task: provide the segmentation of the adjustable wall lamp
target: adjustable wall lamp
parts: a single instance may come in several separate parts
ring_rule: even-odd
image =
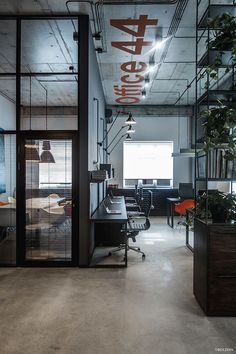
[[[97,144],[102,147],[108,135],[115,123],[120,114],[127,115],[129,115],[126,121],[125,122],[126,126],[128,125],[132,125],[136,123],[136,122],[132,116],[131,112],[119,111],[118,110],[116,116],[109,129],[107,130],[103,139],[101,142],[97,142]],[[115,137],[118,135],[121,130],[122,129],[120,129],[116,136]],[[123,130],[123,127],[122,128]]]
[[[124,134],[123,134],[116,143],[110,151],[109,153],[107,150],[107,155],[110,155],[111,153],[119,143],[123,137],[124,138],[126,136],[125,140],[132,140],[132,136],[131,138],[130,134],[126,134],[128,133]]]
[[[107,151],[112,144],[115,140],[116,138],[119,134],[124,128],[127,128],[127,125],[123,125],[125,126],[122,126],[114,137],[106,148],[103,148],[104,151]],[[128,135],[134,133],[135,131],[131,125],[129,125],[127,132],[122,137],[126,135],[127,133]],[[117,141],[119,142],[121,138]]]

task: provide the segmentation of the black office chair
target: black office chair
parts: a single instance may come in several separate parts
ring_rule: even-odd
[[[125,197],[125,202],[128,203],[137,203],[138,193],[139,195],[138,186],[139,185],[135,184],[134,196],[130,197],[132,196],[129,196]]]
[[[190,199],[194,198],[194,193],[193,184],[191,183],[179,183],[179,190],[178,188],[179,197],[182,199]]]
[[[129,239],[132,239],[133,242],[136,242],[136,236],[140,233],[138,232],[144,231],[149,229],[151,224],[149,218],[150,212],[153,207],[153,198],[152,191],[148,190],[147,193],[147,198],[145,198],[144,216],[136,216],[129,219],[126,226],[126,231],[124,226],[122,230],[122,232],[127,232],[128,244],[128,251],[132,250],[138,253],[142,254],[142,258],[144,261],[145,257],[145,254],[141,250],[139,247],[134,247],[129,245]],[[121,250],[125,249],[125,244],[121,244],[121,245],[111,252],[109,252],[109,255],[113,255],[112,254]]]

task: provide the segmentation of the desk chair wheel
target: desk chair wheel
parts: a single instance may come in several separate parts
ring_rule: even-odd
[[[142,255],[142,259],[144,262],[145,258],[145,254]]]

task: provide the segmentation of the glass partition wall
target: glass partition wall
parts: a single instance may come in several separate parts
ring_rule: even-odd
[[[76,211],[73,210],[75,193],[74,181],[76,173],[73,168],[76,164],[73,148],[78,140],[78,36],[74,36],[74,32],[78,32],[78,17],[30,17],[5,18],[1,17],[0,24],[0,168],[0,264],[12,265],[63,264],[76,264],[78,237],[78,228],[73,219]]]

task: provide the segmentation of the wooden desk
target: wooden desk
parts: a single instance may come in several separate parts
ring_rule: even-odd
[[[175,203],[177,203],[181,201],[181,198],[166,198],[167,202],[167,224],[171,227],[173,228],[174,226],[174,207]]]
[[[126,209],[124,197],[119,197],[121,198],[116,198],[111,200],[115,202],[120,202],[119,204],[117,203],[111,204],[110,200],[109,198],[105,198],[105,202],[107,206],[108,206],[110,210],[118,210],[122,213],[120,214],[107,214],[105,207],[102,202],[100,205],[91,217],[90,219],[93,224],[105,224],[122,225],[124,229],[124,237],[126,248],[125,246],[124,264],[118,265],[96,265],[99,267],[127,267],[127,230],[126,232],[127,223],[128,219]]]

